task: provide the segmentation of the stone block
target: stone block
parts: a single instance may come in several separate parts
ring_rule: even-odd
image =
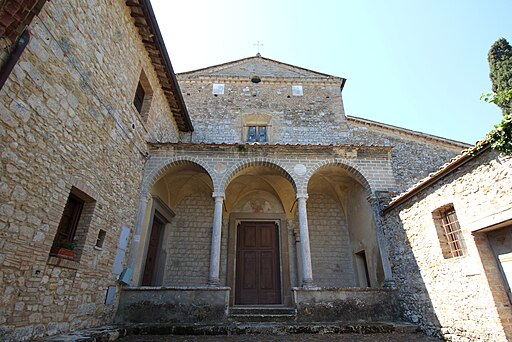
[[[163,287],[161,288],[125,288],[121,292],[119,305],[115,321],[121,323],[172,323],[176,322],[185,323],[203,323],[214,322],[218,323],[227,319],[227,315],[228,301],[230,289],[227,287]]]
[[[321,288],[315,289],[293,288],[293,300],[297,310],[297,320],[305,322],[359,321],[386,321],[391,322],[399,319],[399,312],[396,303],[396,294],[394,290],[386,289],[356,288],[341,289],[339,288]]]

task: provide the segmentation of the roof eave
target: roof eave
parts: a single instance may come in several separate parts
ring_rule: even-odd
[[[133,8],[140,8],[144,16],[144,22],[137,21],[137,25],[146,49],[152,48],[153,52],[157,52],[157,56],[150,56],[151,61],[154,66],[161,83],[165,95],[174,117],[179,130],[183,132],[192,132],[194,129],[189,115],[174,71],[153,10],[149,0],[127,0],[126,4],[132,11],[132,17],[139,17],[133,12]],[[151,34],[149,39],[144,39],[143,30],[145,29],[149,30]],[[157,65],[165,69],[164,73],[158,71]],[[163,65],[156,63],[154,59],[160,59]],[[164,84],[169,84],[170,88],[165,87]]]

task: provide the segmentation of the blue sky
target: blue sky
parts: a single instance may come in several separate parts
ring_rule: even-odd
[[[329,74],[347,78],[343,96],[346,114],[471,143],[480,139],[502,118],[498,107],[480,100],[481,93],[490,91],[491,85],[488,74],[487,52],[494,41],[502,37],[512,43],[512,0],[422,0],[354,1],[336,0],[296,1],[280,0],[189,0],[185,1],[151,0],[174,68],[176,72],[188,71],[255,55],[257,51],[256,42],[264,44],[260,49],[262,56]]]

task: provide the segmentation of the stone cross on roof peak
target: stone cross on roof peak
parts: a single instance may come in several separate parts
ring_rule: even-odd
[[[258,42],[254,44],[253,45],[257,47],[258,51],[256,56],[259,57],[261,57],[260,51],[260,47],[264,45],[265,44],[260,43],[260,41],[256,41]]]

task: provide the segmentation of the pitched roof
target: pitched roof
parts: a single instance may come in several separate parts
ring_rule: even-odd
[[[377,128],[408,135],[444,144],[450,145],[455,147],[460,148],[466,149],[472,147],[473,145],[458,141],[442,137],[408,129],[379,122],[362,118],[346,115],[348,122],[350,122],[363,125]]]
[[[229,77],[233,76],[240,77],[253,77],[251,76],[268,77],[299,78],[315,78],[328,79],[338,81],[345,80],[342,78],[322,73],[263,57],[259,55],[208,67],[181,73],[177,76],[187,76],[191,77],[198,76]]]
[[[126,5],[130,8],[132,16],[142,38],[142,41],[147,51],[160,81],[162,90],[163,90],[168,102],[178,127],[180,131],[189,132],[194,130],[174,72],[161,34],[152,8],[149,0],[127,0]]]

